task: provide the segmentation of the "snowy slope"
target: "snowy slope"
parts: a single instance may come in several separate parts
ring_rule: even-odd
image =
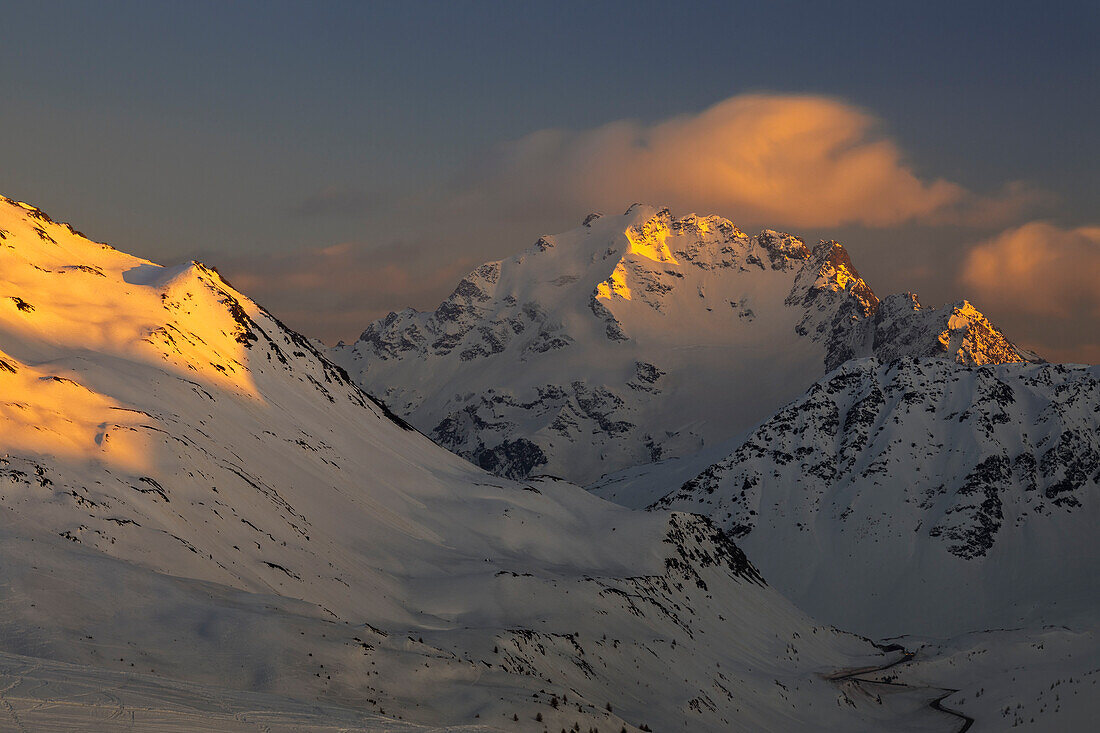
[[[895,657],[854,636],[815,623],[770,587],[726,535],[691,514],[629,511],[555,479],[519,482],[495,478],[440,448],[374,403],[310,345],[201,264],[165,269],[88,240],[29,205],[0,200],[0,558],[0,717],[6,725],[58,730],[109,714],[101,729],[138,727],[234,729],[238,721],[270,719],[277,711],[310,716],[308,726],[401,730],[403,723],[476,729],[727,730],[878,730],[902,721],[918,730],[950,730],[950,719],[926,708],[920,691],[894,701],[852,700],[823,674],[839,668],[882,665]],[[43,709],[40,680],[58,680],[56,700]],[[177,716],[158,696],[193,706]]]
[[[1050,626],[1034,629],[1012,629],[968,634],[947,641],[907,637],[896,640],[915,652],[913,658],[867,677],[889,683],[872,689],[889,689],[898,684],[913,686],[935,685],[944,689],[943,705],[973,720],[972,733],[1012,730],[1057,733],[1094,730],[1100,705],[1096,694],[1100,683],[1100,641],[1094,624],[1084,629]]]
[[[674,218],[668,211],[636,204],[622,216],[589,216],[578,230],[541,238],[523,254],[479,267],[433,312],[401,311],[371,324],[354,345],[339,345],[329,352],[354,378],[442,445],[497,474],[514,477],[547,473],[585,484],[614,469],[692,453],[745,430],[800,393],[814,380],[849,358],[871,354],[935,356],[976,364],[1034,359],[1014,347],[969,303],[923,310],[912,295],[893,296],[880,303],[839,244],[826,241],[811,249],[795,236],[767,230],[751,238],[720,216]]]
[[[1061,623],[1100,603],[1100,545],[1094,537],[1100,511],[1100,367],[1022,363],[972,368],[936,359],[903,359],[889,363],[867,358],[847,363],[727,449],[721,460],[711,455],[611,475],[592,488],[594,493],[627,505],[700,512],[731,531],[778,588],[816,616],[875,634],[916,633],[939,635],[1025,623]]]

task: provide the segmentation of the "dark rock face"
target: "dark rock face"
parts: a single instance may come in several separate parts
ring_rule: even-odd
[[[670,518],[670,528],[665,542],[674,546],[680,557],[680,563],[673,559],[666,559],[666,567],[688,568],[692,566],[724,568],[731,576],[763,586],[767,585],[764,578],[728,534],[704,517],[676,514]],[[705,591],[706,586],[696,572],[696,583]]]
[[[766,250],[769,256],[771,268],[775,270],[791,269],[796,266],[794,261],[803,261],[810,258],[811,253],[802,240],[790,234],[780,233],[769,230],[764,230],[758,235],[757,240],[761,246]]]
[[[606,324],[605,332],[608,340],[615,341],[626,341],[630,338],[623,329],[621,324],[606,306],[604,306],[593,293],[589,300],[588,305],[594,316]]]
[[[790,307],[802,308],[805,312],[796,329],[798,333],[824,345],[825,349],[824,367],[827,372],[849,359],[867,355],[867,333],[869,320],[879,306],[879,300],[851,264],[848,254],[840,244],[833,241],[821,241],[808,256],[806,264],[800,269],[794,285],[785,302]]]
[[[505,441],[490,449],[483,446],[474,452],[470,457],[475,464],[486,470],[499,476],[510,478],[521,478],[530,475],[534,469],[547,463],[546,455],[539,446],[528,440],[521,438],[513,441]]]
[[[511,478],[522,478],[548,463],[546,449],[551,448],[556,440],[571,442],[585,439],[584,435],[599,434],[611,442],[629,442],[636,425],[624,418],[624,397],[608,388],[594,388],[582,381],[575,381],[568,385],[545,385],[537,388],[531,399],[521,402],[511,395],[491,390],[447,415],[430,431],[430,435],[438,444],[496,474]],[[549,423],[546,430],[531,438],[513,437],[524,433],[524,427],[516,419],[528,419],[540,424]],[[640,366],[639,387],[658,392],[652,385],[661,376]],[[651,452],[660,448],[651,445],[640,449]]]
[[[984,556],[992,548],[1004,518],[1000,489],[1012,478],[1011,463],[1007,457],[1001,455],[989,457],[977,464],[965,478],[955,493],[959,500],[953,511],[962,514],[963,522],[944,528],[937,524],[929,530],[929,537],[943,537],[952,543],[947,549],[955,555],[968,559]]]

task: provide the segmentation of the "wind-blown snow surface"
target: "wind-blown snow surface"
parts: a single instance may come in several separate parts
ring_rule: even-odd
[[[1062,623],[1086,617],[1094,624],[1100,597],[1100,545],[1095,538],[1100,512],[1100,367],[1041,364],[967,367],[937,359],[903,359],[888,363],[867,359],[847,363],[729,448],[720,460],[712,455],[610,475],[593,488],[594,493],[627,505],[700,512],[732,532],[776,587],[819,618],[880,635],[910,633],[941,635],[1019,624]]]
[[[517,482],[494,478],[435,445],[377,405],[300,337],[199,263],[166,269],[93,242],[31,207],[4,199],[0,201],[0,553],[0,711],[16,728],[61,729],[100,714],[105,703],[139,728],[234,727],[223,718],[247,704],[314,716],[302,725],[402,729],[396,718],[427,726],[523,729],[708,730],[879,729],[901,722],[919,729],[950,729],[950,720],[910,700],[853,699],[821,675],[836,668],[883,664],[891,658],[860,638],[816,624],[764,583],[742,552],[708,522],[686,514],[629,511],[556,480]],[[190,718],[165,719],[164,697],[187,698]],[[50,703],[37,681],[63,679]]]
[[[842,245],[826,241],[811,249],[795,236],[767,230],[751,238],[720,216],[674,218],[668,211],[636,204],[622,216],[589,216],[578,230],[543,238],[521,255],[479,267],[432,313],[403,310],[369,325],[357,342],[328,352],[362,384],[442,445],[499,475],[515,477],[547,473],[585,484],[612,470],[694,452],[744,431],[801,392],[828,370],[855,356],[937,356],[973,364],[1035,359],[1012,345],[969,302],[925,310],[910,293],[879,300],[856,271]]]

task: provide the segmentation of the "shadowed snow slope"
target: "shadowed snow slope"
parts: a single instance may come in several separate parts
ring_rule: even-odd
[[[1100,366],[1027,364],[969,367],[934,359],[901,359],[887,364],[867,358],[846,363],[746,436],[708,454],[606,476],[592,492],[627,505],[699,512],[729,530],[750,553],[775,586],[817,617],[880,635],[903,633],[945,634],[1024,623],[1064,623],[1094,617],[1100,597],[1100,546],[1095,535],[1100,509]]]
[[[371,324],[353,346],[340,345],[329,352],[360,383],[444,446],[501,476],[552,474],[585,484],[610,471],[696,451],[740,433],[801,393],[811,382],[849,358],[870,355],[938,356],[968,364],[1029,360],[966,301],[939,309],[923,309],[911,294],[879,300],[856,271],[842,245],[825,241],[810,249],[797,237],[768,230],[749,237],[720,216],[674,218],[668,211],[636,204],[622,216],[589,216],[581,228],[542,238],[522,255],[480,266],[433,312],[401,311]]]
[[[32,207],[4,199],[0,201],[0,507],[0,658],[2,716],[27,717],[39,731],[81,724],[107,701],[146,729],[191,726],[234,729],[242,706],[266,706],[298,715],[310,701],[308,728],[402,729],[396,718],[422,725],[520,729],[737,730],[879,730],[901,720],[918,729],[950,729],[945,716],[907,702],[852,699],[821,675],[836,668],[883,664],[891,658],[860,638],[816,624],[768,586],[728,536],[701,518],[675,513],[629,511],[555,479],[521,482],[495,478],[435,445],[376,404],[309,344],[201,264],[165,269],[92,242]],[[163,722],[157,696],[186,697],[198,717]],[[38,679],[64,678],[51,714],[34,703]],[[92,689],[83,711],[68,706],[75,689]],[[252,698],[229,692],[211,702],[211,688],[258,693]]]

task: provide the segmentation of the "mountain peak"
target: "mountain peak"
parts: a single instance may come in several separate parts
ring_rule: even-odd
[[[853,265],[849,254],[841,243],[831,240],[821,240],[812,252],[812,258],[816,271],[816,278],[812,286],[812,290],[828,290],[836,292],[846,292],[857,301],[864,317],[872,316],[879,306],[879,300],[872,290]]]
[[[1033,354],[1023,351],[1007,340],[999,329],[991,323],[987,317],[967,300],[962,300],[950,306],[950,312],[945,329],[941,332],[939,340],[948,356],[962,364],[979,365],[1015,362],[1036,361],[1040,360]]]
[[[811,249],[799,236],[768,229],[750,237],[725,217],[692,214],[676,217],[668,208],[634,204],[622,215],[591,218],[574,230],[542,237],[522,254],[478,267],[430,314],[405,310],[370,324],[358,342],[329,352],[366,387],[383,393],[394,409],[445,446],[491,470],[515,476],[544,471],[586,483],[615,468],[690,452],[750,427],[815,379],[849,359],[864,356],[934,356],[981,363],[1022,358],[995,329],[981,332],[986,323],[963,308],[951,319],[943,313],[889,298],[885,310],[840,243],[824,240]]]
[[[890,296],[884,300],[875,315],[873,348],[876,355],[887,360],[905,355],[943,357],[964,365],[977,366],[992,364],[1044,361],[1035,354],[1021,349],[1011,342],[991,323],[987,317],[966,299],[937,308],[923,307],[912,292]]]
[[[285,378],[293,363],[295,375],[331,400],[339,393],[353,402],[364,401],[358,390],[304,338],[290,331],[266,311],[230,285],[215,269],[196,261],[165,267],[90,240],[67,224],[55,222],[37,207],[3,198],[0,202],[0,334],[7,344],[5,362],[27,366],[41,362],[62,343],[73,360],[87,351],[110,355],[131,370],[167,369],[206,389],[218,387],[250,400],[262,399],[262,381]]]

